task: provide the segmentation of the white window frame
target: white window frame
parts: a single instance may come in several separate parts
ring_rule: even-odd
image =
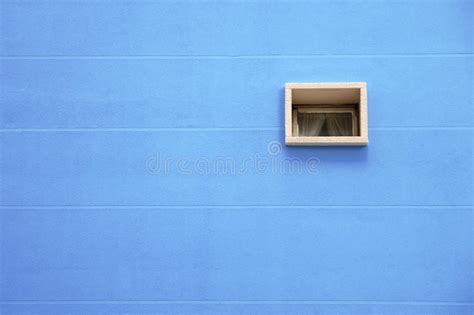
[[[349,146],[363,146],[368,144],[368,125],[367,102],[367,90],[365,82],[334,82],[330,83],[287,83],[285,86],[285,141],[287,145],[316,146],[336,145]],[[357,125],[358,129],[354,136],[299,136],[296,129],[294,133],[294,121],[293,117],[297,114],[294,110],[304,106],[313,107],[324,107],[329,108],[330,112],[334,112],[341,107],[341,104],[308,105],[293,104],[293,98],[292,96],[293,90],[300,90],[302,89],[309,89],[317,91],[319,89],[327,91],[333,89],[335,98],[337,99],[337,92],[347,89],[359,91],[358,103],[356,109]]]

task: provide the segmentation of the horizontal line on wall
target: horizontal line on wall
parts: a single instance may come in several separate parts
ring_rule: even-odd
[[[210,209],[241,209],[245,208],[258,209],[319,209],[323,210],[328,209],[337,209],[341,208],[352,209],[399,209],[403,208],[408,209],[444,209],[448,208],[453,209],[461,209],[474,210],[474,205],[0,205],[0,210],[27,210],[32,209],[36,210],[79,209],[87,210],[88,209],[126,209],[155,209],[159,210],[163,209],[167,210],[176,209],[195,209],[199,210]]]
[[[474,130],[474,126],[398,126],[376,127],[372,127],[368,126],[369,130]]]
[[[247,128],[229,127],[202,128],[174,127],[170,127],[168,128],[14,128],[0,129],[0,132],[8,133],[9,132],[172,132],[181,131],[185,132],[202,131],[276,131],[283,130],[283,128],[275,127],[251,127]]]
[[[54,305],[71,304],[71,305],[76,304],[80,305],[85,304],[89,304],[93,305],[98,304],[138,304],[136,305],[147,304],[240,304],[253,305],[278,304],[297,305],[301,304],[330,305],[405,305],[434,306],[438,305],[443,306],[472,306],[474,303],[470,302],[430,301],[354,301],[320,300],[297,300],[293,301],[289,300],[31,300],[25,301],[19,300],[1,301],[0,304],[9,305],[36,304]]]
[[[158,3],[169,2],[170,0],[38,0],[35,1],[31,0],[4,0],[1,2],[12,4],[25,3],[29,4],[54,3],[133,3]],[[320,3],[335,2],[332,0],[257,0],[263,2],[293,2]],[[338,2],[361,3],[367,2],[367,0],[338,0]],[[256,2],[251,0],[227,0],[222,2],[238,3],[241,2]],[[173,1],[183,3],[195,3],[197,0],[171,0],[172,3]],[[456,0],[435,0],[438,2],[456,2]],[[379,2],[393,2],[393,0],[376,0]],[[399,2],[401,0],[395,0]]]
[[[165,128],[6,128],[0,129],[0,133],[36,132],[184,132],[207,131],[284,131],[284,128],[280,127],[247,127],[243,128],[237,127],[225,127],[203,128],[173,127],[169,127]],[[381,127],[369,127],[369,131],[394,131],[398,130],[402,131],[409,130],[474,130],[474,126],[403,126]]]
[[[16,56],[12,55],[8,55],[0,56],[0,60],[103,60],[139,60],[182,59],[298,59],[321,58],[403,58],[450,57],[470,57],[474,56],[474,53],[416,53],[412,54],[300,54],[296,55],[288,54],[262,55],[247,55],[243,54],[229,55],[20,55]]]

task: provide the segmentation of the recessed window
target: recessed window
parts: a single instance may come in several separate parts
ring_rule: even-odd
[[[368,144],[367,129],[367,106],[366,83],[287,83],[286,88],[286,108],[285,112],[286,118],[285,128],[286,136],[286,144],[291,145],[364,145]]]

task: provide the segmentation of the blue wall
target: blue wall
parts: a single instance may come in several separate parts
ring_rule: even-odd
[[[474,214],[473,1],[257,1],[78,1],[19,1],[2,1],[0,5],[0,229],[0,314],[212,313],[219,314],[310,314],[472,314],[474,310]],[[366,81],[368,85],[369,147],[285,147],[284,142],[284,82],[316,82],[320,81]]]

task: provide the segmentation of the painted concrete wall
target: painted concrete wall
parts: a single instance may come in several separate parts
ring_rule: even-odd
[[[141,1],[69,1],[19,0],[0,3],[0,152],[0,293],[2,314],[210,313],[223,314],[472,314],[474,297],[473,228],[473,85],[473,1]],[[368,85],[369,146],[364,148],[284,147],[283,89],[285,82],[316,82],[320,81],[366,81]]]

